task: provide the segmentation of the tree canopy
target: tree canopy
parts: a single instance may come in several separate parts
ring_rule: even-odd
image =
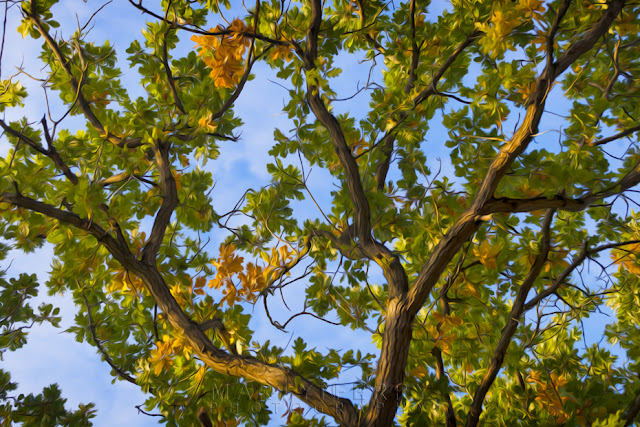
[[[99,7],[88,22],[56,22],[56,0],[7,0],[4,5],[21,9],[20,34],[42,41],[42,70],[2,71],[0,112],[21,108],[30,101],[21,80],[39,78],[47,99],[60,98],[45,116],[0,121],[11,150],[0,162],[0,232],[3,248],[30,252],[48,242],[54,249],[47,292],[71,294],[77,307],[76,323],[66,331],[94,347],[116,380],[132,382],[149,395],[144,407],[169,425],[265,425],[275,416],[266,402],[293,398],[282,422],[291,425],[389,426],[394,425],[499,426],[520,425],[631,426],[640,411],[640,221],[636,188],[640,181],[640,4],[622,0],[498,0],[452,0],[434,13],[429,1],[332,0],[260,0],[231,8],[230,0],[131,0],[106,6],[125,14],[142,13],[148,21],[140,38],[123,47],[87,38],[94,25],[105,25]],[[214,174],[231,145],[242,144],[243,117],[233,108],[238,98],[253,96],[246,83],[262,70],[271,66],[284,87],[287,128],[273,128],[265,164],[271,179],[254,188],[231,188],[238,202],[228,211],[217,201]],[[8,372],[0,376],[1,419],[29,424],[88,425],[95,411],[91,404],[69,412],[55,385],[38,396],[13,396]],[[60,321],[57,310],[45,304],[36,312],[26,302],[40,287],[32,276],[0,280],[0,351],[18,349],[32,323]],[[337,331],[347,327],[373,342],[372,349],[316,347],[315,325],[329,323]],[[304,323],[308,328],[287,346],[272,344],[269,336],[254,334],[256,315],[268,319],[273,333]],[[356,87],[336,89],[347,73],[339,67],[351,57],[370,70]],[[602,335],[588,337],[585,328],[599,312],[608,315]],[[136,74],[136,98],[118,66],[118,57]],[[332,390],[349,373],[348,392]]]

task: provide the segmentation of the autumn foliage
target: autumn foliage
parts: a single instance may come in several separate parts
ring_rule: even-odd
[[[61,7],[53,0],[7,2],[20,10],[20,19],[6,28],[42,42],[42,70],[2,71],[0,86],[4,156],[0,163],[0,253],[52,248],[48,292],[72,297],[78,312],[67,332],[94,348],[115,379],[136,384],[148,399],[138,408],[169,425],[265,425],[371,427],[406,426],[639,426],[640,400],[640,197],[640,5],[629,1],[523,0],[429,2],[420,0],[257,1],[253,4],[216,0],[132,1],[104,6],[123,14],[139,12],[148,20],[139,37],[122,44],[96,40],[90,28],[114,26],[102,8],[85,23],[56,22]],[[69,411],[56,385],[34,395],[17,394],[8,372],[0,370],[0,425],[88,425],[97,412],[91,404]],[[30,275],[0,279],[0,356],[24,346],[31,325],[60,323],[59,311],[47,302],[35,310],[28,304],[42,286]],[[280,96],[259,104],[252,92],[275,86]],[[26,116],[29,103],[48,107],[44,118]],[[260,141],[250,141],[242,132],[259,126]],[[264,180],[240,160],[263,166]],[[257,110],[270,114],[269,122],[253,122]],[[239,98],[252,103],[253,114],[237,107]]]

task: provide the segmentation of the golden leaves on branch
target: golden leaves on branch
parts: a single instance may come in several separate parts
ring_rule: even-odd
[[[553,371],[550,375],[551,382],[547,379],[541,378],[541,374],[531,370],[529,378],[525,381],[536,385],[536,394],[535,401],[540,404],[556,419],[557,424],[562,424],[569,418],[569,414],[564,410],[564,403],[569,397],[561,395],[558,390],[566,385],[568,381],[564,375],[559,375]]]
[[[234,244],[222,244],[220,248],[220,254],[217,260],[211,261],[217,270],[215,278],[209,281],[208,286],[215,289],[221,289],[224,295],[221,303],[227,302],[229,306],[234,305],[237,301],[255,302],[260,293],[265,289],[272,278],[287,271],[289,263],[294,259],[295,252],[287,246],[272,249],[270,254],[264,253],[262,257],[268,265],[264,267],[251,262],[244,264],[244,258],[238,255]]]
[[[135,296],[148,295],[148,292],[144,284],[138,276],[129,273],[123,269],[117,272],[106,287],[107,292],[112,294],[117,292],[124,295]]]
[[[494,59],[500,56],[508,49],[512,48],[511,42],[505,39],[517,27],[527,21],[534,19],[541,19],[544,9],[542,0],[518,0],[517,2],[507,1],[494,2],[494,9],[489,21],[475,24],[476,28],[483,32],[485,36],[481,38],[479,42],[483,52],[488,54]]]
[[[171,336],[164,334],[161,341],[156,341],[156,349],[152,350],[148,360],[150,363],[155,375],[158,375],[162,372],[170,369],[173,364],[175,355],[182,354],[189,360],[192,351],[186,347],[184,342],[182,339],[170,337]]]
[[[290,46],[284,45],[276,45],[271,51],[269,55],[270,59],[274,60],[283,59],[287,62],[290,62],[293,58],[293,54],[292,50]]]
[[[502,249],[502,245],[497,244],[493,244],[487,241],[483,241],[480,245],[473,248],[473,252],[483,266],[484,266],[488,269],[497,269],[497,258],[499,254]]]
[[[211,70],[210,75],[214,82],[214,85],[219,88],[232,88],[237,85],[240,81],[244,72],[243,56],[246,49],[250,44],[249,38],[245,36],[246,32],[252,29],[239,19],[235,19],[232,23],[226,30],[219,25],[209,31],[213,33],[226,33],[219,36],[207,35],[199,36],[195,35],[191,37],[191,40],[197,43],[200,55],[205,63]]]
[[[216,275],[213,279],[209,281],[208,286],[215,289],[222,289],[224,297],[221,301],[221,304],[226,301],[229,306],[234,305],[236,301],[254,299],[241,288],[239,291],[233,277],[240,273],[244,270],[243,261],[243,257],[238,256],[235,252],[235,247],[233,244],[223,245],[220,246],[220,255],[218,259],[210,262],[216,267],[217,271]]]
[[[614,262],[619,265],[619,271],[627,271],[634,274],[640,274],[640,242],[632,245],[627,245],[622,249],[612,251],[611,257]]]
[[[457,339],[457,335],[454,331],[455,329],[463,324],[463,318],[456,316],[447,316],[435,311],[432,316],[437,323],[437,325],[433,324],[425,325],[425,328],[435,342],[435,346],[439,348],[443,353],[448,353],[452,345]]]

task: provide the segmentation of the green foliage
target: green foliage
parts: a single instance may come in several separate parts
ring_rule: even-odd
[[[640,108],[640,8],[633,2],[452,0],[438,17],[430,1],[259,1],[256,8],[240,9],[228,1],[161,1],[161,13],[141,2],[108,6],[126,14],[139,9],[149,21],[125,50],[111,41],[90,41],[88,28],[62,22],[67,39],[58,39],[55,0],[24,0],[18,32],[43,41],[44,88],[57,93],[66,110],[55,117],[76,116],[83,124],[79,130],[50,118],[1,122],[10,151],[0,162],[0,250],[32,251],[47,242],[55,252],[47,285],[51,293],[68,292],[78,309],[74,324],[65,331],[95,347],[116,380],[132,381],[148,394],[144,409],[159,414],[167,425],[196,425],[200,409],[218,426],[265,425],[279,417],[266,401],[286,400],[285,423],[292,426],[353,425],[366,418],[375,426],[400,425],[637,425],[640,358],[640,219],[632,208],[638,205]],[[264,165],[269,180],[244,188],[249,170],[234,170],[235,188],[215,188],[220,171],[235,167],[232,144],[242,143],[243,118],[233,108],[238,95],[251,97],[249,80],[261,72],[259,61],[272,68],[287,90],[282,108],[288,127],[275,128]],[[24,303],[38,293],[34,277],[23,276],[1,283],[0,354],[23,347],[31,324],[59,322],[57,309],[44,304],[37,312]],[[69,413],[56,385],[37,396],[12,396],[15,385],[1,372],[2,418],[30,425],[86,425],[96,412],[90,404]],[[363,337],[369,348],[316,345],[315,325],[323,321]],[[1,78],[0,113],[28,105],[27,92],[16,77]],[[264,334],[265,326],[282,331],[301,324],[308,320],[307,334],[284,346]],[[603,312],[608,315],[603,336],[594,337],[589,326]],[[225,213],[221,196],[233,192],[239,202]],[[332,395],[331,386],[349,377],[348,393]],[[351,78],[361,83],[351,98],[340,85]],[[142,95],[133,98],[126,89],[133,73]],[[287,320],[274,301],[278,297],[295,313]],[[350,58],[361,64],[353,70],[344,66]],[[96,26],[111,26],[97,13]],[[293,404],[293,395],[309,406]]]
[[[55,383],[43,389],[42,393],[35,395],[14,394],[18,384],[12,382],[9,372],[0,369],[0,425],[7,427],[19,423],[24,426],[88,426],[92,425],[90,421],[94,416],[96,412],[92,403],[86,405],[80,404],[77,410],[71,411],[65,408],[66,399],[62,398],[61,391]],[[37,324],[48,323],[57,328],[61,319],[58,315],[60,309],[49,304],[42,303],[36,312],[27,301],[37,296],[38,286],[35,275],[22,274],[19,278],[6,280],[0,276],[0,312],[3,316],[0,320],[0,360],[5,352],[18,350],[26,343],[28,330]]]

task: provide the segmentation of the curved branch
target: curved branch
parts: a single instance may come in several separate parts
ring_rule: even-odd
[[[593,48],[600,37],[605,34],[609,27],[624,5],[624,0],[613,0],[598,22],[579,40],[570,46],[556,62],[547,64],[541,75],[536,79],[536,90],[530,96],[526,114],[523,122],[513,136],[500,150],[491,163],[470,208],[463,214],[436,246],[432,254],[421,270],[414,286],[409,290],[408,305],[413,316],[419,311],[444,270],[452,258],[458,251],[463,243],[478,229],[487,210],[487,206],[494,200],[494,194],[500,182],[515,160],[526,149],[536,133],[543,113],[547,94],[551,88],[556,77],[560,74],[584,53]],[[633,184],[640,176],[640,171],[637,165],[634,171],[620,181],[620,185]]]
[[[89,327],[90,333],[95,345],[105,360],[113,370],[117,373],[119,377],[133,384],[138,385],[135,378],[130,375],[124,371],[115,364],[98,339],[96,335],[96,331],[91,312],[91,308],[87,298],[83,290],[82,294],[85,304],[87,311],[87,315],[89,323]],[[153,392],[150,390],[152,394]]]
[[[592,249],[588,249],[585,245],[580,254],[575,257],[572,262],[553,282],[551,286],[538,294],[525,304],[524,310],[527,311],[533,308],[549,296],[555,294],[569,276],[589,257],[603,251],[620,247],[627,245],[636,244],[640,243],[640,240],[632,240],[623,242],[604,244]]]
[[[593,142],[588,145],[594,146],[600,146],[627,136],[632,134],[635,132],[640,131],[640,125],[636,125],[638,126],[631,127],[609,137],[604,138]]]
[[[18,192],[14,193],[2,192],[0,195],[0,201],[38,213],[85,231],[94,237],[117,259],[130,261],[135,259],[124,241],[118,236],[115,238],[94,220],[85,219],[70,211],[60,209],[53,206],[31,198],[24,196]]]
[[[142,5],[142,0],[137,1],[129,0],[129,3],[144,14],[147,14],[161,21],[163,21],[171,25],[175,28],[183,30],[191,33],[212,36],[221,36],[238,34],[229,30],[207,31],[200,28],[181,24],[171,21],[160,15],[154,12]],[[278,45],[295,47],[295,42],[284,40],[275,39],[250,31],[244,31],[239,33],[244,37],[255,39]]]

